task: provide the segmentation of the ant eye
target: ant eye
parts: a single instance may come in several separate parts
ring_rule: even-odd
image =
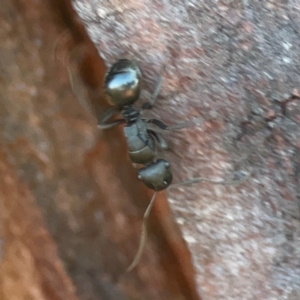
[[[167,185],[168,185],[168,183],[165,179],[164,184]]]

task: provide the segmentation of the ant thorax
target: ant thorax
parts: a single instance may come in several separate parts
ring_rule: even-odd
[[[139,110],[138,110],[131,105],[129,105],[122,108],[121,114],[126,121],[127,124],[135,123],[140,116],[140,114]]]

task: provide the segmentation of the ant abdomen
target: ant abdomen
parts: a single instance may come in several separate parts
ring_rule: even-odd
[[[160,191],[165,189],[171,184],[173,176],[171,170],[169,162],[163,159],[158,159],[157,161],[145,167],[140,169],[138,173],[138,178],[144,182],[147,187],[156,191]]]

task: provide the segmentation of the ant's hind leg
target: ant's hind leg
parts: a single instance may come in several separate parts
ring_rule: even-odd
[[[237,186],[241,184],[247,180],[250,176],[250,173],[246,172],[241,172],[240,176],[241,177],[237,176],[231,180],[213,180],[208,178],[202,177],[194,178],[177,183],[171,185],[170,188],[196,183],[201,182],[207,182],[215,184],[227,185],[227,186],[231,185],[233,186]]]
[[[126,271],[128,272],[132,270],[139,262],[145,245],[147,236],[147,224],[150,213],[153,205],[156,198],[157,192],[154,192],[154,193],[146,210],[144,214],[142,225],[141,232],[140,240],[138,250],[131,264],[127,269]]]
[[[108,120],[115,116],[119,113],[119,110],[117,108],[113,107],[109,109],[108,109],[100,121],[98,125],[98,128],[101,129],[109,129],[126,122],[125,119],[118,119],[114,121],[110,122],[108,122]]]

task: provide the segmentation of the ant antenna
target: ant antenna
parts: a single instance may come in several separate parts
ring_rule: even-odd
[[[178,186],[191,184],[199,182],[209,182],[215,184],[228,185],[237,186],[241,184],[247,180],[250,176],[250,174],[249,172],[245,172],[242,177],[238,179],[228,180],[213,180],[208,178],[202,177],[194,178],[184,181],[170,185],[170,187],[168,188],[178,187]]]
[[[89,114],[95,115],[95,113],[93,105],[86,99],[85,99],[83,95],[80,95],[79,89],[77,87],[76,89],[76,84],[71,67],[71,62],[74,56],[80,54],[82,49],[80,46],[76,46],[71,52],[69,56],[65,59],[64,63],[67,67],[68,76],[71,89],[74,95],[78,100],[80,105],[84,108],[85,111]]]
[[[55,60],[56,56],[56,51],[58,47],[59,43],[60,42],[64,39],[69,35],[69,31],[67,29],[65,30],[61,33],[59,35],[56,39],[53,45],[52,50],[52,59]]]
[[[156,198],[157,192],[154,192],[154,193],[148,206],[144,214],[143,219],[141,231],[141,235],[139,245],[138,250],[134,258],[134,259],[130,265],[126,270],[128,272],[135,268],[138,263],[139,263],[145,244],[147,236],[147,224],[148,218],[150,214],[152,207]]]
[[[76,97],[76,94],[74,80],[70,65],[71,65],[71,60],[72,56],[76,53],[76,48],[72,50],[68,58],[67,57],[64,63],[67,65],[67,69],[70,85],[73,93]]]

